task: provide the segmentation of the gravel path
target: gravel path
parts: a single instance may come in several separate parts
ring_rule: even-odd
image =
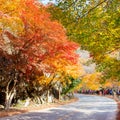
[[[65,105],[55,108],[50,108],[42,110],[39,111],[39,110],[36,111],[23,114],[21,114],[9,117],[0,118],[0,120],[116,120],[117,108],[117,103],[112,99],[111,99],[104,97],[98,96],[84,95],[76,94],[76,95],[79,99],[78,101],[70,104]]]

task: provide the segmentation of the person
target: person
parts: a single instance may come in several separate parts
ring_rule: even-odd
[[[116,92],[117,91],[113,90],[113,97],[116,98],[117,96]]]
[[[112,89],[110,89],[109,92],[110,95],[114,94],[113,93]]]

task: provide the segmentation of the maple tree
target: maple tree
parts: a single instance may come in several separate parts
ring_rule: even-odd
[[[51,71],[46,71],[46,73],[42,76],[37,76],[37,79],[42,86],[44,87],[46,86],[50,88],[47,90],[53,89],[59,92],[59,94],[64,92],[61,91],[64,91],[64,88],[70,89],[71,85],[71,80],[73,80],[73,82],[75,82],[77,78],[78,80],[79,81],[81,77],[85,74],[82,64],[81,64],[79,59],[76,64],[76,61],[72,62],[70,61],[66,61],[66,59],[67,58],[63,57],[63,51],[61,52],[56,56],[51,58],[48,58],[43,62],[51,67],[50,68]],[[71,53],[72,57],[74,56],[73,51],[70,51],[73,49],[66,50],[68,51],[66,52]],[[67,45],[69,45],[68,42]],[[52,60],[52,64],[51,62]],[[71,79],[72,77],[73,79]]]
[[[60,21],[65,27],[67,31],[67,35],[68,35],[70,39],[80,43],[82,48],[87,50],[90,51],[91,55],[99,68],[97,69],[99,70],[103,73],[104,77],[107,77],[104,79],[108,79],[111,77],[115,79],[113,81],[117,79],[118,81],[120,80],[119,73],[120,72],[119,67],[118,67],[120,63],[119,59],[113,58],[108,58],[109,55],[117,51],[119,53],[120,47],[119,32],[120,34],[120,21],[119,17],[120,11],[120,1],[118,0],[109,1],[107,0],[97,0],[99,1],[93,0],[89,1],[85,0],[65,0],[63,1],[59,0],[55,0],[58,2],[54,5],[52,5],[48,7],[48,11],[53,15],[53,19],[56,19]],[[119,58],[119,54],[118,55]]]
[[[8,1],[0,0],[0,6],[1,4],[0,11],[0,48],[2,56],[0,60],[5,59],[5,60],[4,64],[1,63],[1,76],[2,78],[0,82],[5,84],[4,85],[4,89],[6,94],[6,100],[5,109],[9,109],[12,100],[14,96],[19,89],[16,89],[22,86],[18,84],[22,81],[25,85],[27,81],[28,86],[29,84],[29,90],[34,88],[30,88],[35,86],[30,84],[34,82],[35,76],[39,75],[41,76],[45,73],[53,72],[51,68],[50,68],[52,65],[52,61],[49,62],[49,65],[46,61],[56,57],[57,55],[61,55],[58,57],[74,64],[77,62],[78,57],[76,53],[74,51],[80,46],[77,44],[72,42],[68,42],[68,39],[67,39],[65,30],[61,24],[56,21],[52,21],[50,18],[50,14],[46,12],[46,7],[45,7],[37,1],[33,0],[12,0]],[[8,64],[7,68],[3,65],[6,64],[7,62]],[[54,71],[55,71],[54,67],[52,67]],[[47,86],[43,88],[47,89]]]
[[[101,80],[101,73],[95,72],[96,73],[88,74],[87,75],[83,77],[81,84],[82,84],[81,87],[83,87],[85,89],[95,90],[99,90],[101,86],[100,82]]]

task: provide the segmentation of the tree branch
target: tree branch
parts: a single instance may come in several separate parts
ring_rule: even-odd
[[[99,3],[95,6],[89,10],[88,11],[87,13],[83,14],[84,15],[79,18],[81,18],[85,17],[87,15],[92,11],[102,4],[108,0],[105,0]]]

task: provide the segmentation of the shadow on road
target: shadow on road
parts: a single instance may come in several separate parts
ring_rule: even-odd
[[[107,119],[106,119],[108,115],[111,115],[112,111],[111,109],[109,112],[109,109],[105,109],[103,112],[103,109],[95,109],[95,108],[91,111],[88,107],[87,109],[81,108],[78,107],[80,106],[75,106],[74,105],[72,106],[69,108],[65,106],[64,108],[53,108],[49,110],[45,110],[41,112],[40,111],[38,112],[32,112],[28,113],[15,116],[14,116],[10,118],[1,118],[0,120],[8,120],[6,119],[13,120],[109,120]],[[120,120],[119,118],[118,120]],[[73,107],[74,106],[74,109]]]
[[[23,114],[10,117],[0,118],[0,120],[116,120],[120,120],[118,117],[116,119],[116,113],[118,116],[119,112],[119,110],[117,114],[117,106],[116,102],[112,99],[104,97],[97,96],[79,95],[78,96],[79,100],[77,102],[66,105],[61,106],[56,108],[47,109],[41,110],[43,111],[38,110],[36,111]]]

